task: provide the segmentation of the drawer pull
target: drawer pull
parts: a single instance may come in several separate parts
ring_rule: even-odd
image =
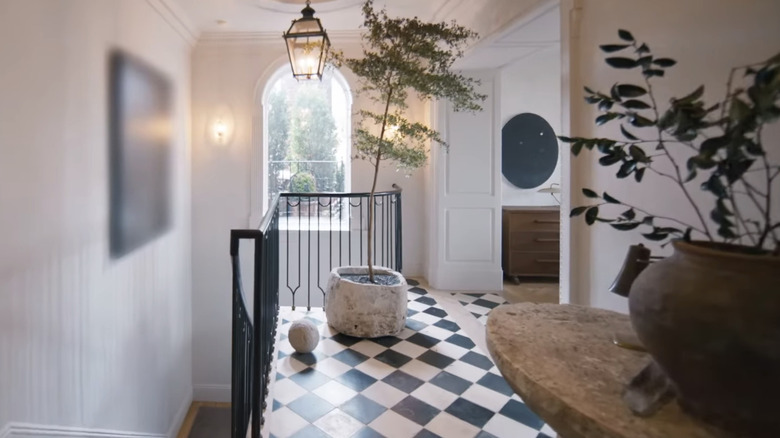
[[[550,264],[552,263],[556,264],[560,263],[559,260],[547,259],[536,259],[534,260],[538,263],[546,263]]]
[[[535,218],[534,223],[541,224],[560,224],[560,220],[542,220],[536,219]]]
[[[556,242],[560,242],[559,238],[535,238],[534,241],[537,242],[541,243]]]

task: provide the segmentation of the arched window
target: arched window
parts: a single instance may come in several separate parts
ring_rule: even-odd
[[[345,78],[333,68],[319,81],[298,82],[290,75],[289,66],[282,66],[268,81],[263,95],[265,160],[266,175],[264,196],[266,205],[279,192],[344,192],[350,190],[350,172],[351,94]]]

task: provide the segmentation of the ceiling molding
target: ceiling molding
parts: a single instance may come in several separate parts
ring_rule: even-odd
[[[275,43],[281,43],[282,39],[282,32],[204,32],[198,41],[199,45],[215,46],[222,45],[239,45],[244,44],[249,45]],[[342,43],[359,42],[362,34],[361,31],[357,30],[339,30],[327,31],[329,38],[333,41],[338,41]]]
[[[293,13],[300,12],[305,6],[303,1],[296,3],[277,0],[255,0],[256,6],[261,9],[272,12],[289,13]],[[311,7],[317,12],[333,12],[346,9],[362,3],[365,0],[328,0],[324,1],[312,1]]]
[[[179,34],[192,48],[197,42],[199,33],[191,20],[181,7],[173,0],[146,0],[147,2],[175,32]]]

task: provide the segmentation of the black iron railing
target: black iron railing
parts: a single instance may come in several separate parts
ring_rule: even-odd
[[[273,200],[258,229],[250,230],[232,230],[230,246],[233,282],[232,365],[232,438],[245,438],[251,422],[251,438],[259,438],[265,410],[273,353],[281,291],[285,305],[294,306],[304,298],[295,299],[304,293],[306,308],[323,303],[328,273],[333,267],[348,265],[364,265],[367,261],[367,224],[369,200],[369,193],[282,193]],[[375,193],[374,248],[373,257],[374,265],[381,265],[400,271],[402,266],[401,190],[395,186],[396,191]],[[250,313],[244,290],[241,268],[240,245],[241,241],[250,241],[254,244],[252,309]]]

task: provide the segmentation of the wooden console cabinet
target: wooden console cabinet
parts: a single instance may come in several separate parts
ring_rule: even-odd
[[[504,207],[502,217],[502,267],[505,275],[510,277],[517,281],[520,276],[534,276],[555,277],[559,276],[560,215],[558,207]]]

